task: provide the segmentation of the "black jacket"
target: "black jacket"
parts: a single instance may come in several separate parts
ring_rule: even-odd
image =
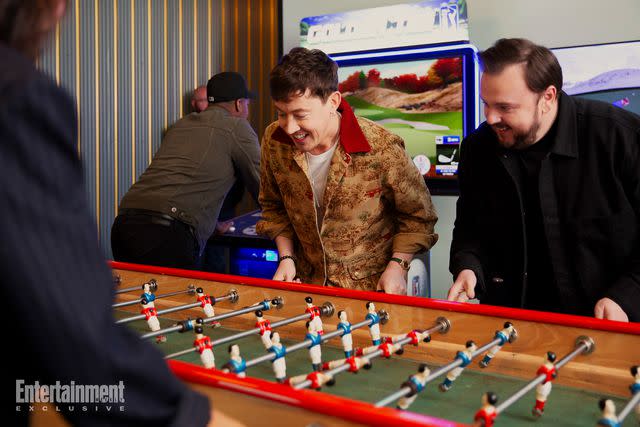
[[[79,405],[74,405],[74,412],[65,414],[74,425],[196,426],[205,424],[209,417],[209,405],[206,398],[189,390],[170,373],[159,351],[125,328],[114,324],[112,308],[113,290],[111,274],[98,245],[96,226],[89,213],[84,192],[82,171],[76,148],[76,118],[74,101],[48,78],[36,70],[30,60],[0,43],[0,187],[0,295],[4,311],[6,371],[4,389],[11,396],[17,389],[17,381],[24,380],[26,385],[33,385],[35,380],[48,385],[60,384],[109,385],[124,383],[124,411],[119,410],[120,404],[112,404],[110,413],[102,403],[99,410],[82,411]],[[6,425],[26,425],[29,406],[8,400],[5,414],[12,418]],[[60,405],[65,412],[69,405]]]
[[[548,249],[560,299],[569,313],[593,316],[594,307],[599,298],[608,297],[619,303],[632,321],[640,321],[640,117],[605,103],[575,98],[561,92],[556,136],[549,154],[542,160],[539,179],[540,204]],[[527,268],[526,239],[520,188],[514,172],[517,165],[514,153],[501,147],[490,127],[485,123],[463,141],[459,171],[460,193],[451,249],[450,270],[455,278],[461,270],[468,268],[474,270],[478,278],[477,292],[482,303],[527,308]]]

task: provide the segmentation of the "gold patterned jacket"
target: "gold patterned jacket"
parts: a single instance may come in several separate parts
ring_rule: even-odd
[[[257,225],[257,232],[272,239],[280,235],[294,240],[297,273],[304,283],[323,284],[361,290],[375,290],[377,283],[393,252],[415,253],[430,249],[436,242],[439,236],[433,232],[437,216],[423,178],[407,154],[401,138],[368,119],[356,118],[350,106],[343,100],[339,108],[341,115],[340,142],[332,157],[323,201],[324,219],[319,230],[305,155],[295,147],[289,136],[274,122],[266,129],[261,145],[261,185],[259,199],[262,209],[262,218]]]

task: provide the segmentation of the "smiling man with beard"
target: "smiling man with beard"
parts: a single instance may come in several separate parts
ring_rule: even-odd
[[[480,55],[483,72],[480,89],[487,121],[462,142],[459,174],[460,194],[451,250],[450,268],[455,280],[449,292],[448,300],[464,301],[477,297],[482,303],[585,315],[620,321],[640,321],[640,117],[605,103],[571,97],[562,91],[562,70],[551,50],[523,39],[502,39]]]

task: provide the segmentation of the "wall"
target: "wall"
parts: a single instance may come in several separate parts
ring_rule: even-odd
[[[76,100],[79,117],[78,151],[83,163],[85,183],[90,211],[95,217],[101,244],[106,256],[110,257],[110,230],[120,199],[146,168],[160,144],[164,130],[189,111],[191,91],[198,85],[205,84],[211,75],[221,71],[236,70],[243,73],[252,87],[264,93],[264,70],[269,70],[277,57],[277,6],[274,0],[69,0],[66,16],[47,43],[37,65],[65,87]],[[273,116],[268,97],[263,94],[255,105],[250,118],[255,129],[263,129]]]
[[[637,23],[640,12],[640,0],[619,0],[614,3],[604,2],[600,0],[467,0],[471,42],[480,49],[485,49],[500,37],[526,37],[549,47],[555,47],[632,40],[640,40],[640,27]],[[302,17],[402,3],[410,3],[410,1],[396,1],[326,0],[322,2],[302,2],[298,0],[283,0],[283,44],[285,52],[298,44],[299,21]],[[433,296],[443,298],[451,284],[451,277],[448,271],[449,251],[457,197],[436,195],[433,199],[440,218],[435,228],[441,239],[431,252],[431,279]]]

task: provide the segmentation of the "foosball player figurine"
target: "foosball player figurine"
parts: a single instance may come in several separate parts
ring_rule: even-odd
[[[323,324],[321,318],[321,310],[317,305],[313,305],[313,301],[311,297],[307,296],[305,300],[307,307],[304,312],[311,314],[309,321],[314,324],[315,329],[320,336],[324,333],[323,328]]]
[[[425,388],[426,378],[430,375],[430,371],[425,364],[421,364],[418,369],[418,373],[410,376],[401,386],[401,388],[407,387],[411,388],[411,392],[405,396],[400,398],[397,403],[397,409],[405,410],[414,402],[418,394]]]
[[[153,301],[146,302],[146,301],[143,297],[140,302],[142,306],[141,314],[145,315],[146,320],[149,327],[152,332],[160,331],[160,323],[157,317],[157,312]],[[155,338],[157,343],[161,343],[166,342],[167,339],[165,335],[159,335]]]
[[[255,327],[260,329],[259,333],[263,344],[267,350],[272,346],[271,337],[271,332],[272,330],[270,321],[264,318],[262,310],[255,311],[256,320]]]
[[[245,359],[241,357],[240,352],[239,346],[236,344],[231,344],[228,348],[230,359],[228,363],[223,366],[223,370],[235,373],[237,376],[242,378],[246,377],[246,363]]]
[[[307,333],[305,339],[311,340],[312,344],[308,347],[313,369],[315,371],[321,371],[322,366],[321,357],[321,335],[316,331],[314,323],[308,321],[306,324],[307,329]]]
[[[599,407],[602,412],[601,414],[601,418],[598,420],[596,425],[600,427],[620,427],[620,423],[619,423],[614,402],[612,400],[602,398],[599,402]]]
[[[635,381],[629,386],[632,396],[640,392],[640,366],[637,365],[630,368],[631,375],[633,376]],[[640,421],[640,403],[635,408],[636,415],[638,420]]]
[[[322,363],[322,370],[325,371],[330,370],[343,365],[348,364],[350,367],[349,372],[357,373],[362,368],[369,370],[372,366],[371,359],[365,359],[360,357],[352,356],[345,359],[340,359]]]
[[[195,329],[196,338],[193,344],[196,349],[200,354],[200,358],[204,367],[208,369],[212,369],[215,368],[215,360],[214,355],[212,350],[213,346],[209,337],[204,335],[203,334],[203,326],[196,326]]]
[[[308,386],[315,390],[321,390],[321,387],[325,385],[333,386],[335,384],[335,380],[332,375],[317,371],[308,374],[304,374],[292,377],[286,380],[285,383],[291,386],[294,386],[303,382],[308,381],[312,383]]]
[[[280,383],[286,383],[286,361],[285,357],[286,351],[285,347],[280,343],[280,337],[278,332],[272,332],[270,337],[272,346],[267,350],[274,353],[276,357],[272,361],[272,366],[276,379]]]
[[[538,375],[547,375],[544,381],[536,386],[536,402],[534,407],[532,410],[532,415],[536,417],[542,416],[546,402],[552,388],[552,381],[557,377],[557,373],[555,365],[556,355],[554,352],[549,351],[546,355],[545,361],[539,368],[536,373]]]
[[[337,325],[337,329],[342,330],[341,340],[344,350],[345,358],[349,358],[353,353],[353,342],[351,330],[351,324],[347,318],[347,313],[343,310],[338,311],[338,317],[340,321]]]
[[[196,290],[197,297],[197,301],[200,302],[206,317],[215,317],[215,312],[213,306],[215,302],[211,298],[208,294],[205,294],[202,287],[198,287]],[[212,327],[219,327],[221,322],[215,321],[210,323]]]
[[[378,345],[381,343],[380,332],[380,318],[376,310],[374,302],[367,302],[366,307],[368,311],[367,315],[365,317],[366,320],[371,320],[371,323],[368,325],[373,345]]]
[[[504,329],[500,331],[496,331],[494,338],[500,339],[500,343],[494,346],[487,352],[483,358],[479,363],[481,368],[486,368],[494,357],[511,338],[511,336],[514,332],[514,328],[512,322],[504,322]]]
[[[147,282],[142,285],[143,292],[141,295],[141,300],[143,300],[147,303],[155,301],[156,297],[152,290],[151,283]]]
[[[462,351],[458,351],[454,359],[461,359],[461,365],[451,370],[447,375],[443,382],[439,386],[440,391],[444,392],[448,391],[451,387],[453,383],[459,376],[463,372],[464,368],[470,364],[472,357],[472,353],[477,350],[477,346],[474,341],[470,340],[466,342],[466,348]]]
[[[474,427],[493,427],[497,414],[495,406],[498,400],[498,398],[496,394],[492,392],[485,392],[482,397],[482,406],[480,410],[475,414],[474,419]]]

